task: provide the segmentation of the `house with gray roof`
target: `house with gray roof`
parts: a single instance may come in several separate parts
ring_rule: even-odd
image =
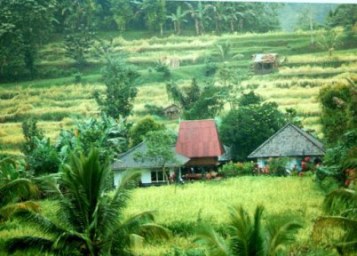
[[[282,128],[269,138],[248,156],[248,158],[257,159],[258,167],[263,168],[268,164],[268,160],[271,158],[286,157],[290,159],[287,165],[287,169],[291,169],[295,168],[301,171],[301,162],[305,157],[309,157],[313,160],[316,159],[320,159],[325,153],[323,145],[318,139],[296,126],[292,124],[288,124]]]
[[[151,184],[159,184],[166,183],[165,177],[162,170],[162,164],[153,160],[149,159],[144,159],[137,156],[144,155],[147,150],[147,145],[143,142],[135,146],[124,153],[119,155],[112,165],[112,167],[114,174],[114,185],[117,186],[122,176],[123,171],[128,170],[134,170],[136,169],[141,171],[141,184],[145,186]],[[175,145],[173,145],[172,150],[174,154],[174,160],[166,163],[164,167],[168,170],[170,175],[172,175],[178,169],[185,164],[190,160],[189,158],[176,152]]]

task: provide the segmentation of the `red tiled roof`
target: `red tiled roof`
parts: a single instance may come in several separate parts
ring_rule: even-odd
[[[216,157],[221,156],[224,152],[222,145],[219,139],[217,128],[214,120],[196,120],[194,121],[182,121],[180,124],[178,137],[176,145],[176,152],[191,158],[198,157]]]

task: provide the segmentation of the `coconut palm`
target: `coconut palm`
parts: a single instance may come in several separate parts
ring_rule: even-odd
[[[326,196],[323,203],[323,207],[325,216],[321,216],[315,221],[313,232],[313,239],[320,242],[325,241],[336,248],[341,255],[348,255],[349,253],[353,253],[357,251],[357,195],[356,191],[348,189],[339,189],[334,191],[333,191]],[[344,232],[338,232],[338,230],[342,230]]]
[[[51,252],[57,255],[130,255],[130,243],[141,241],[145,235],[156,235],[167,237],[168,233],[166,229],[153,223],[153,214],[149,212],[141,213],[124,221],[122,214],[127,202],[129,189],[133,185],[133,181],[139,174],[135,172],[125,174],[113,195],[107,193],[112,187],[109,162],[101,164],[98,150],[92,150],[87,157],[83,155],[77,156],[72,154],[69,164],[64,166],[61,175],[60,181],[63,193],[59,203],[59,208],[57,212],[58,222],[51,220],[40,214],[25,210],[17,214],[19,218],[37,227],[44,235],[40,237],[26,236],[9,239],[6,243],[6,247],[9,252],[36,248],[43,252]]]
[[[198,240],[204,242],[207,246],[209,256],[231,256],[235,255],[244,256],[265,256],[276,255],[286,248],[284,247],[293,241],[294,241],[294,236],[298,229],[302,227],[301,224],[289,217],[285,216],[273,216],[265,220],[263,218],[264,206],[258,206],[255,211],[253,218],[251,218],[243,208],[239,206],[230,208],[230,222],[227,229],[227,233],[224,238],[209,225],[201,225],[198,231]]]

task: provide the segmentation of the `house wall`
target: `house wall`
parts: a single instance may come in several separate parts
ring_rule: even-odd
[[[150,184],[152,183],[151,176],[151,169],[144,169],[142,170],[141,171],[141,179],[140,179],[142,184]],[[114,186],[117,187],[120,182],[124,171],[122,170],[115,170],[114,173]],[[171,169],[167,172],[169,172],[169,176],[173,174],[174,173],[174,169]]]
[[[205,157],[207,158],[201,157],[203,158],[191,158],[191,159],[185,166],[189,167],[202,166],[215,166],[219,164],[218,159],[217,157]]]
[[[302,158],[300,157],[289,157],[287,162],[286,167],[287,170],[291,170],[294,169],[295,166],[297,170],[301,170],[301,162]],[[257,162],[259,168],[263,168],[267,166],[269,161],[269,158],[259,158],[258,157]]]

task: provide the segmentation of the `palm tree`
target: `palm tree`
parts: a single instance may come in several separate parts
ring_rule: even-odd
[[[327,216],[320,216],[315,222],[313,230],[313,239],[320,242],[325,240],[327,237],[327,243],[335,247],[340,254],[341,255],[348,255],[348,253],[354,253],[357,249],[357,195],[356,191],[348,189],[340,189],[333,191],[326,196],[323,203],[324,212]],[[344,231],[342,232],[334,232],[339,229]],[[338,236],[333,236],[332,234],[336,235]]]
[[[230,222],[227,229],[227,234],[225,238],[218,233],[209,225],[201,225],[198,231],[198,240],[204,242],[207,246],[209,256],[230,256],[234,255],[245,256],[271,256],[276,255],[285,249],[286,245],[294,241],[294,236],[298,230],[302,227],[298,222],[292,221],[291,217],[283,216],[272,216],[263,222],[263,218],[264,206],[258,206],[255,211],[253,218],[251,218],[241,206],[231,207],[230,214]]]
[[[150,212],[144,212],[123,221],[123,213],[129,194],[129,188],[133,186],[133,180],[138,176],[138,172],[126,173],[112,196],[107,193],[112,187],[109,163],[100,164],[99,150],[92,150],[87,157],[72,155],[69,164],[64,167],[61,174],[62,197],[59,201],[58,219],[62,222],[55,222],[38,213],[26,210],[16,214],[19,218],[37,227],[44,232],[44,236],[39,237],[31,236],[16,237],[8,240],[6,246],[8,252],[37,248],[42,252],[51,252],[57,255],[131,255],[130,248],[130,243],[134,241],[141,241],[147,235],[157,235],[168,238],[168,231],[162,227],[152,223],[154,215]]]
[[[187,20],[185,18],[188,12],[186,11],[183,12],[181,6],[178,6],[176,10],[176,13],[173,13],[167,17],[173,22],[174,26],[174,30],[177,35],[180,35],[181,33],[181,25],[183,22],[187,22]]]

